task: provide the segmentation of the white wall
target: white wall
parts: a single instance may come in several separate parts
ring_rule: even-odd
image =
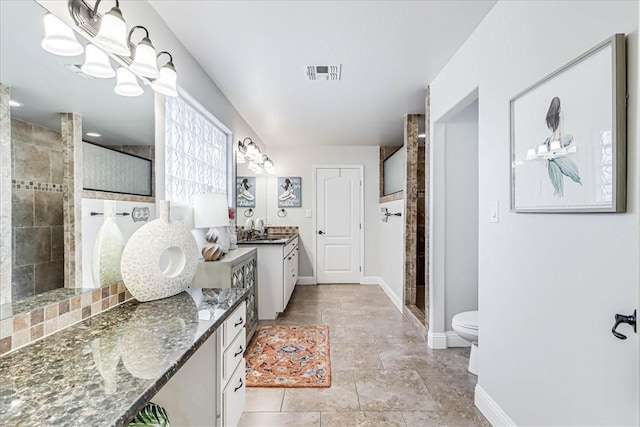
[[[267,183],[267,211],[266,216],[270,218],[272,225],[299,225],[301,244],[299,274],[303,281],[315,276],[313,269],[313,260],[315,256],[313,218],[307,218],[305,212],[313,208],[313,188],[312,165],[364,165],[364,222],[363,226],[364,236],[364,257],[363,276],[379,276],[378,266],[379,224],[379,206],[378,202],[379,182],[379,148],[375,146],[316,146],[314,147],[269,147],[268,154],[275,164],[276,174],[269,177]],[[277,176],[300,176],[302,185],[302,208],[288,208],[286,218],[277,217]]]
[[[445,139],[444,143],[445,155],[445,255],[445,326],[447,331],[452,331],[451,322],[454,315],[464,311],[477,310],[478,306],[478,102],[475,101],[445,122]]]
[[[519,425],[638,425],[638,335],[631,333],[627,341],[616,340],[610,333],[614,313],[631,313],[638,302],[640,240],[638,189],[638,2],[597,1],[499,2],[431,84],[431,118],[436,121],[468,94],[478,89],[479,97],[479,300],[480,320],[479,373],[476,402],[494,424],[513,423]],[[627,178],[628,208],[625,214],[510,214],[509,98],[617,32],[628,33],[628,171]],[[492,200],[500,203],[500,223],[490,223],[483,215]],[[439,129],[432,128],[432,150],[438,150]],[[442,153],[432,152],[435,160]]]
[[[380,221],[379,230],[379,240],[381,243],[377,249],[379,260],[379,275],[382,280],[382,285],[389,295],[399,309],[402,310],[403,302],[403,291],[404,277],[403,273],[404,261],[404,199],[379,204],[379,208],[388,208],[389,213],[401,213],[402,217],[390,216],[386,223]]]

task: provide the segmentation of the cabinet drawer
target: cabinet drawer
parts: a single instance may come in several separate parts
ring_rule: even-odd
[[[283,257],[287,257],[289,256],[291,251],[298,245],[298,238],[297,236],[285,245],[283,252]]]
[[[222,404],[223,406],[223,427],[236,427],[244,410],[246,389],[245,380],[245,363],[243,358],[240,364],[232,376],[223,392]]]
[[[228,347],[224,352],[223,359],[222,374],[223,382],[227,381],[243,358],[243,355],[246,349],[246,334],[240,333]]]
[[[244,327],[246,323],[246,302],[242,302],[242,303],[227,319],[224,324],[223,329],[223,348],[227,348],[229,344],[233,341],[240,331],[244,331]]]

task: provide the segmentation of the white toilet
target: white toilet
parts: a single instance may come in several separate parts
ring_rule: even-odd
[[[455,315],[452,320],[452,328],[459,336],[468,341],[471,342],[471,351],[468,371],[477,376],[478,340],[478,311],[468,311],[466,312],[462,312]]]

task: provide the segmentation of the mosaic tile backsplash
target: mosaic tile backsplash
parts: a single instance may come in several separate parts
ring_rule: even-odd
[[[69,298],[17,314],[0,321],[0,356],[22,347],[90,317],[100,313],[132,299],[132,295],[127,291],[123,283],[119,283],[99,289],[91,290],[80,295],[76,295]]]

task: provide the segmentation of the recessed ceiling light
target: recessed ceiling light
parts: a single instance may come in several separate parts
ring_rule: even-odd
[[[9,103],[10,107],[22,107],[23,105],[23,104],[15,100],[10,100]]]
[[[102,136],[101,134],[94,132],[87,132],[85,135],[89,137],[95,137],[97,138]]]
[[[420,138],[425,138],[426,136],[426,134],[424,133],[422,133],[417,136]]]

